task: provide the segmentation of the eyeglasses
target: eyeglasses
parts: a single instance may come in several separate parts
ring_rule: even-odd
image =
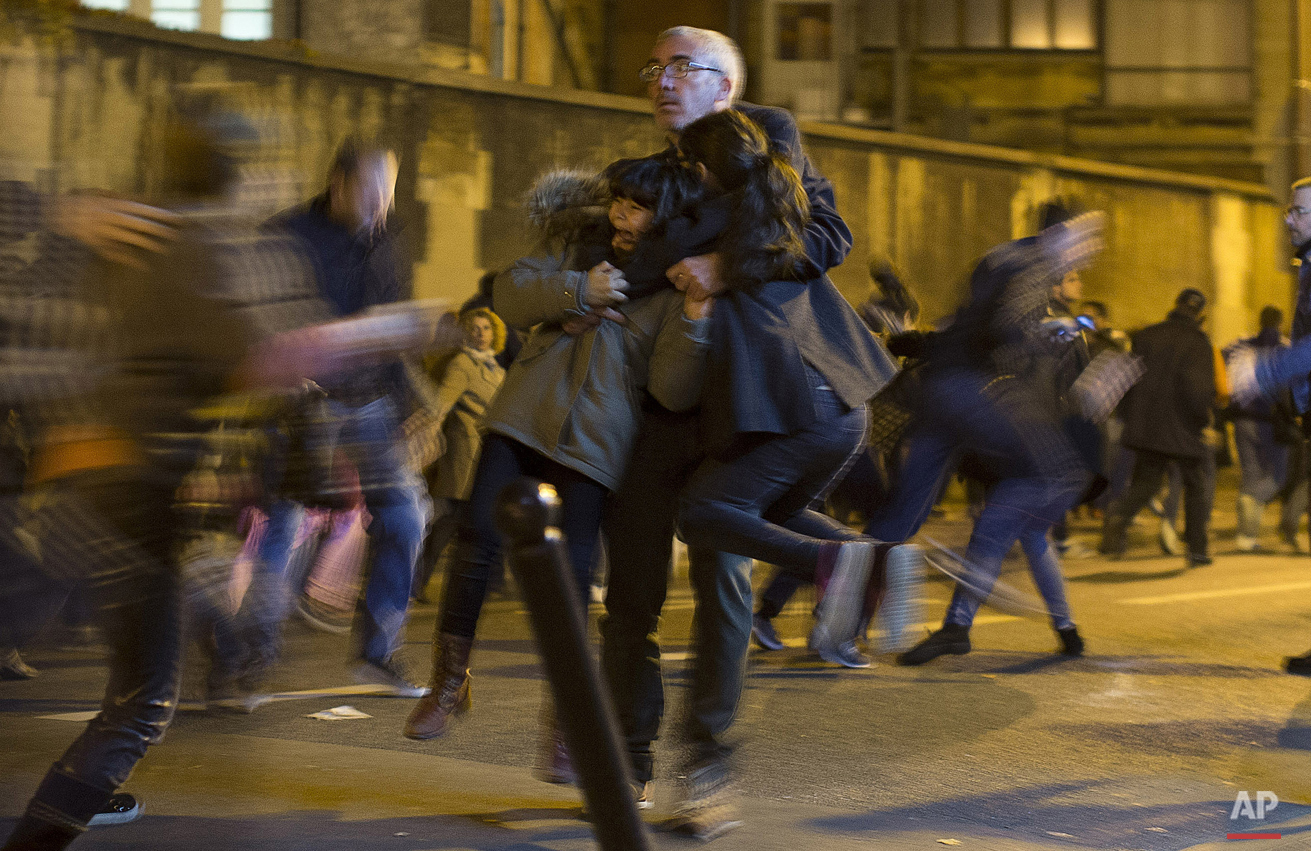
[[[1311,208],[1293,205],[1289,205],[1285,210],[1286,215],[1301,218],[1311,213]]]
[[[719,73],[725,73],[720,69],[689,60],[679,59],[665,65],[653,63],[642,68],[638,73],[639,78],[645,82],[653,82],[659,79],[666,73],[673,79],[685,78],[690,71],[711,71]]]

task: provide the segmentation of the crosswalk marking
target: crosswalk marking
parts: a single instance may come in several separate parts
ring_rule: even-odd
[[[1152,605],[1243,596],[1249,596],[1311,589],[1311,580],[1302,582],[1288,583],[1186,592],[1163,595],[1129,598],[1119,601],[1128,605]]]

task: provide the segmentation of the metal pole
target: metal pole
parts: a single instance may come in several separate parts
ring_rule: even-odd
[[[556,708],[556,715],[581,783],[598,842],[604,851],[649,851],[647,832],[637,812],[626,755],[615,716],[588,641],[586,615],[572,576],[563,534],[559,531],[560,502],[553,486],[523,477],[508,485],[497,498],[496,525],[510,541],[509,560],[527,604]]]

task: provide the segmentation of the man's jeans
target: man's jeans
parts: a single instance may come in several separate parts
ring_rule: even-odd
[[[1054,629],[1063,630],[1074,626],[1067,598],[1063,574],[1053,546],[1047,537],[1047,529],[1039,521],[1026,525],[1018,540],[1024,552],[1035,586],[1044,600]],[[967,590],[958,585],[955,589],[943,622],[970,628],[982,602],[987,598],[999,576],[1003,559],[999,558],[971,560],[969,574],[974,587]]]
[[[625,479],[611,498],[604,525],[608,547],[609,575],[605,617],[601,621],[602,663],[629,750],[635,778],[645,782],[653,777],[652,743],[656,740],[664,710],[659,633],[660,615],[667,591],[679,493],[703,458],[698,448],[696,415],[673,414],[650,402]],[[690,579],[696,606],[693,631],[694,655],[687,734],[693,745],[692,763],[726,759],[732,750],[725,737],[735,717],[743,688],[751,622],[751,559],[699,547],[689,547]]]
[[[20,828],[30,827],[33,821],[80,828],[94,815],[125,780],[150,745],[159,742],[175,711],[181,659],[181,604],[178,577],[172,558],[178,526],[172,507],[173,483],[146,482],[129,469],[115,469],[74,475],[61,481],[37,516],[42,555],[40,578],[28,572],[26,590],[38,597],[56,597],[79,585],[87,590],[110,650],[110,675],[99,713],[52,767],[32,800]],[[0,598],[0,620],[7,621],[30,602],[7,591]]]
[[[1262,505],[1270,501],[1284,485],[1288,477],[1289,446],[1276,441],[1273,422],[1247,417],[1236,417],[1232,420],[1241,474],[1240,493],[1250,496]]]
[[[945,369],[926,374],[921,416],[906,439],[907,453],[887,505],[872,517],[865,532],[881,540],[904,541],[919,530],[938,495],[940,485],[963,450],[974,453],[1002,477],[989,491],[965,552],[974,591],[967,593],[957,589],[945,621],[967,626],[999,575],[1002,561],[1018,538],[1029,540],[1025,550],[1038,555],[1036,538],[1056,523],[1075,502],[1089,479],[1080,457],[1051,411],[1051,402],[1022,380],[961,369]],[[1052,610],[1054,621],[1063,613]]]
[[[385,662],[401,647],[407,615],[410,591],[429,516],[429,501],[424,483],[410,467],[398,439],[398,421],[391,401],[385,398],[357,408],[329,401],[332,428],[316,436],[343,450],[358,472],[365,505],[372,518],[368,528],[371,558],[364,593],[356,612],[355,626],[359,657],[370,662]],[[288,576],[296,533],[304,516],[302,507],[282,499],[270,507],[268,527],[261,548],[259,569],[282,578],[283,615],[300,590],[305,577]]]
[[[919,530],[937,498],[941,484],[962,452],[973,452],[1002,478],[988,492],[986,504],[974,527],[969,548],[970,558],[1004,557],[1029,521],[1045,521],[1047,528],[1060,520],[1088,479],[1079,455],[1050,411],[1051,402],[1021,380],[1011,377],[996,378],[983,372],[960,369],[941,369],[925,375],[921,412],[906,439],[906,454],[887,504],[870,518],[865,533],[883,541],[905,541]]]

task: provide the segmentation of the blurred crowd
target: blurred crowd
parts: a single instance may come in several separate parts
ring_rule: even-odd
[[[163,174],[149,202],[103,194],[45,195],[20,182],[0,183],[1,386],[8,412],[0,436],[0,671],[7,680],[37,676],[20,653],[52,625],[109,648],[111,673],[102,710],[44,777],[5,849],[63,848],[90,825],[132,819],[140,805],[120,787],[183,702],[248,713],[262,704],[289,617],[349,638],[356,680],[416,701],[402,732],[414,740],[438,739],[471,704],[471,663],[484,599],[505,581],[495,499],[521,475],[550,483],[559,495],[575,606],[600,587],[601,668],[626,746],[634,806],[648,807],[664,702],[658,641],[676,534],[685,542],[697,612],[683,792],[674,825],[706,840],[736,825],[730,732],[744,683],[748,643],[782,649],[774,621],[797,588],[813,584],[817,603],[808,645],[829,664],[864,668],[873,648],[911,666],[971,650],[970,627],[1018,543],[1063,656],[1081,656],[1085,645],[1066,596],[1061,560],[1094,554],[1070,532],[1074,512],[1102,522],[1101,553],[1121,557],[1144,508],[1163,549],[1194,567],[1210,565],[1216,466],[1239,463],[1237,552],[1264,552],[1263,509],[1280,500],[1279,551],[1306,554],[1299,524],[1308,507],[1304,350],[1284,339],[1282,311],[1265,307],[1259,334],[1218,350],[1203,330],[1208,298],[1191,287],[1162,303],[1162,321],[1129,334],[1115,328],[1106,303],[1084,299],[1079,274],[1103,249],[1104,215],[1059,198],[1037,209],[1031,235],[995,247],[972,268],[965,304],[929,327],[912,290],[888,261],[870,262],[871,296],[853,308],[826,277],[853,247],[829,183],[806,156],[794,120],[783,110],[741,103],[742,55],[722,34],[680,26],[661,35],[643,72],[668,149],[600,170],[551,172],[536,184],[525,224],[538,249],[482,281],[462,306],[414,301],[403,237],[392,213],[398,161],[384,140],[343,139],[318,195],[288,210],[269,207],[262,130],[217,90],[178,91],[173,118],[160,132]],[[963,553],[911,544],[955,475],[965,482],[974,529]],[[410,671],[400,650],[413,601],[439,603],[430,676]],[[914,644],[920,583],[931,566],[956,580],[941,628]],[[538,774],[550,782],[574,781],[571,748],[546,698]],[[1287,221],[1299,252],[1311,245],[1311,185],[1297,185]],[[752,562],[773,565],[774,576],[753,606]],[[1302,286],[1292,336],[1305,336],[1311,308]]]

